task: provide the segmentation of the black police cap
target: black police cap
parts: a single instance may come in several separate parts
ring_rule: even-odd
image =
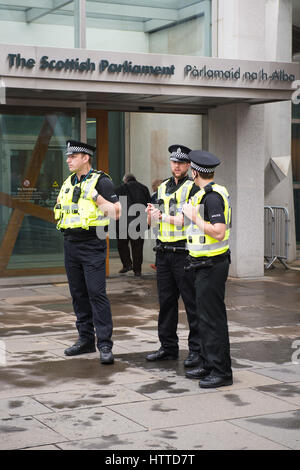
[[[191,162],[191,168],[195,169],[197,171],[204,173],[210,173],[214,172],[215,168],[221,163],[218,157],[217,157],[209,152],[200,150],[194,150],[189,153],[189,158]]]
[[[95,147],[86,143],[78,141],[72,140],[68,140],[66,143],[67,147],[66,151],[66,155],[69,155],[78,153],[82,153],[87,154],[91,156],[93,156],[94,153],[96,149]]]
[[[170,156],[170,160],[173,161],[178,162],[189,163],[190,161],[188,156],[191,151],[192,150],[183,145],[171,145],[168,149],[171,154]]]

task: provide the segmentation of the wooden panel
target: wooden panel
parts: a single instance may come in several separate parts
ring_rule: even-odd
[[[96,119],[96,143],[97,169],[109,173],[109,164],[108,141],[108,112],[100,110],[87,110],[87,117]]]
[[[65,269],[64,267],[47,267],[43,268],[38,268],[16,269],[6,269],[1,272],[1,276],[4,277],[14,277],[18,276],[22,277],[24,276],[49,275],[62,274],[66,274]]]

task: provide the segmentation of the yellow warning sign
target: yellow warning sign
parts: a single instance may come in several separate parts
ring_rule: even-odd
[[[54,184],[53,182],[52,187],[58,187],[59,186],[56,180],[55,182],[54,180]]]

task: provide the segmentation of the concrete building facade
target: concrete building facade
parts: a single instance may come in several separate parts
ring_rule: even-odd
[[[300,159],[300,113],[295,102],[297,82],[300,78],[300,69],[297,40],[300,29],[300,8],[294,0],[207,0],[196,2],[187,0],[137,1],[114,0],[105,2],[84,0],[50,2],[34,0],[8,2],[0,0],[1,141],[1,227],[0,270],[2,277],[27,273],[63,272],[61,241],[51,218],[51,207],[58,187],[67,173],[63,158],[64,142],[69,137],[86,139],[98,147],[95,165],[110,172],[117,185],[125,171],[129,171],[150,188],[152,179],[169,177],[168,145],[181,143],[192,148],[205,148],[218,155],[222,161],[217,173],[217,180],[228,187],[233,204],[232,255],[231,275],[235,277],[259,277],[264,275],[264,205],[284,206],[289,212],[289,261],[296,259],[298,207],[294,197],[298,195],[297,170]],[[145,260],[153,261],[153,239],[145,242]]]

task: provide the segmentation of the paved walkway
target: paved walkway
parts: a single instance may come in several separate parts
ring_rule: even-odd
[[[128,273],[122,276],[112,275],[108,282],[108,290],[113,312],[115,365],[109,366],[100,364],[98,353],[72,358],[64,357],[64,349],[77,338],[69,292],[64,276],[37,278],[28,278],[25,286],[23,280],[2,279],[0,283],[0,313],[1,331],[0,356],[0,449],[57,449],[151,450],[170,451],[178,449],[196,450],[211,449],[300,449],[300,271],[286,271],[279,266],[260,280],[245,280],[229,279],[227,287],[227,302],[234,376],[233,386],[212,390],[199,389],[198,381],[187,380],[184,375],[183,361],[187,354],[187,326],[183,305],[180,304],[179,334],[181,351],[179,360],[155,364],[144,361],[146,353],[157,349],[157,299],[155,276],[151,270],[138,280]]]

